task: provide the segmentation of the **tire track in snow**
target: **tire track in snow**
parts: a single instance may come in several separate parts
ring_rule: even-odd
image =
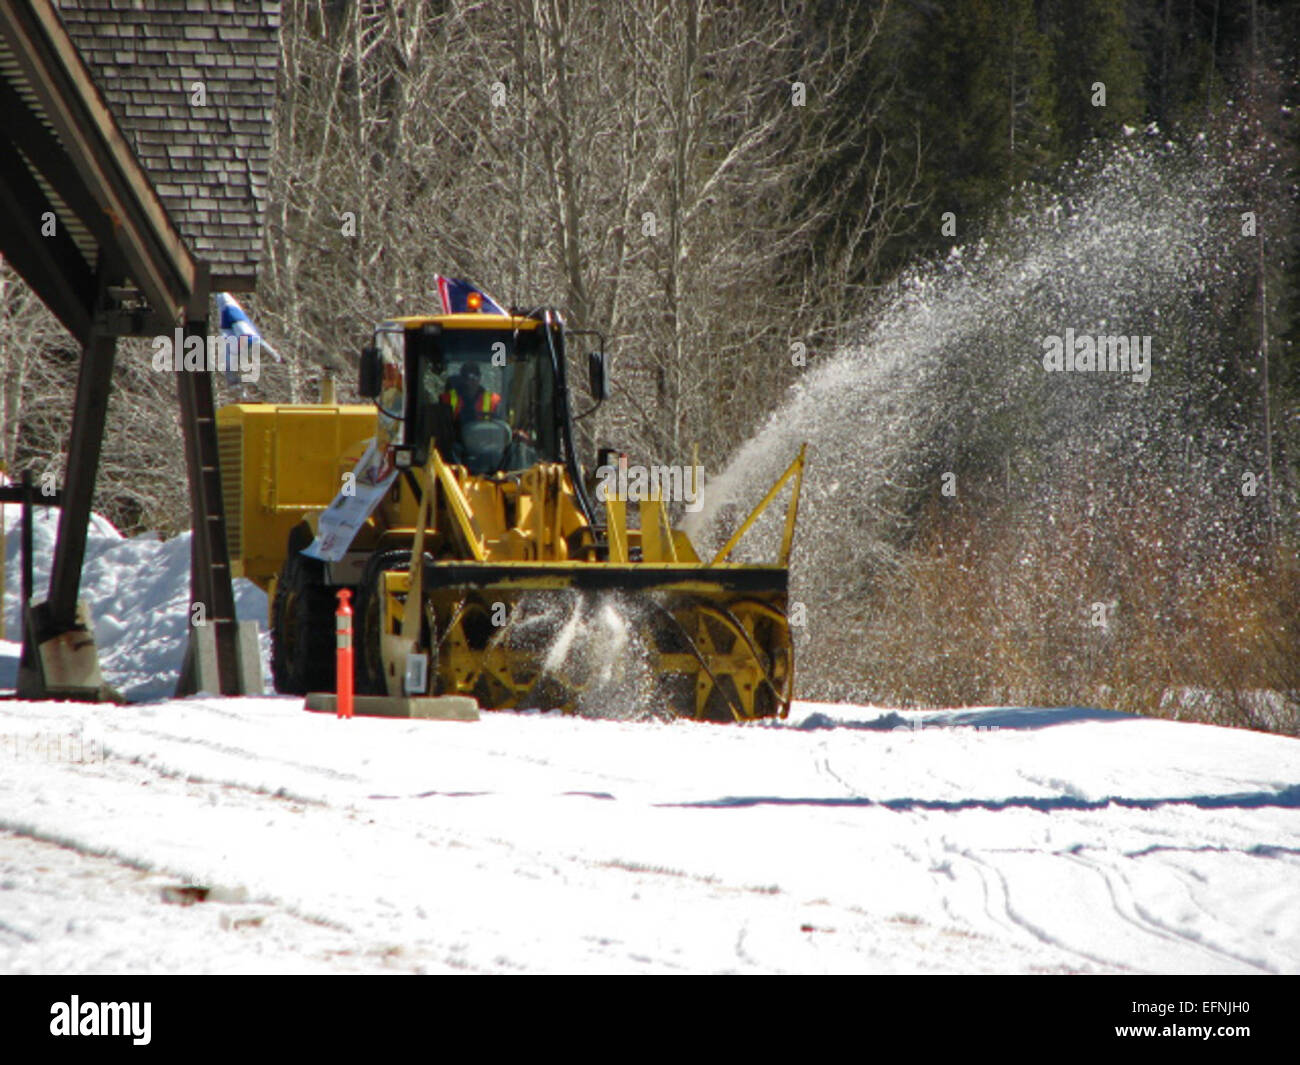
[[[1139,931],[1185,948],[1189,947],[1245,966],[1255,972],[1273,973],[1275,969],[1259,960],[1246,957],[1206,941],[1202,937],[1171,927],[1143,908],[1130,879],[1120,867],[1106,865],[1088,858],[1082,853],[1082,849],[1072,849],[1057,856],[1084,867],[1102,878],[1113,903],[1116,915]]]
[[[1113,961],[1068,947],[1016,913],[1010,905],[1006,880],[1000,872],[968,851],[953,847],[945,842],[942,847],[943,859],[938,861],[932,848],[927,848],[925,853],[917,853],[902,845],[896,845],[898,850],[917,864],[924,862],[940,889],[943,910],[951,923],[952,930],[960,934],[983,935],[972,927],[971,922],[954,909],[953,890],[961,890],[961,881],[951,868],[952,856],[968,861],[980,881],[983,894],[983,910],[990,921],[1004,932],[1028,933],[1034,943],[1081,958],[1110,970],[1128,968]],[[854,787],[830,764],[829,739],[822,743],[815,764],[818,772],[832,779],[853,798],[875,803],[871,798]],[[937,815],[924,810],[912,809],[893,811],[914,821],[921,830],[929,832]],[[951,882],[951,887],[938,881],[940,873]],[[996,890],[990,884],[990,876],[996,878]]]
[[[1257,973],[1278,971],[1268,960],[1232,950],[1194,931],[1166,923],[1142,903],[1130,877],[1122,868],[1106,865],[1083,855],[1077,847],[1064,851],[1030,850],[1022,852],[1066,860],[1101,880],[1112,914],[1132,930],[1197,956],[1230,963],[1232,968]],[[1016,908],[1011,899],[1011,880],[991,859],[977,856],[973,850],[963,849],[956,852],[973,866],[981,880],[984,914],[998,926],[1023,930],[1042,944],[1108,968],[1143,971],[1123,961],[1070,945]],[[1066,779],[1016,769],[1017,777],[1084,807],[1108,808],[1109,804],[1094,804],[1080,787]],[[873,799],[857,790],[831,763],[828,743],[823,743],[816,761],[817,770],[854,797],[871,803]],[[1116,801],[1117,809],[1144,808],[1147,803]],[[1243,854],[1254,853],[1248,848],[1208,848]],[[1221,919],[1197,902],[1196,907],[1216,922]],[[959,918],[947,899],[944,907],[952,919]],[[1127,861],[1136,857],[1159,847],[1124,856]],[[877,801],[882,807],[894,808],[889,802]],[[1283,853],[1292,853],[1295,848],[1281,847]],[[1168,829],[1165,825],[1159,833],[1167,838]],[[1280,795],[1285,803],[1287,793]]]
[[[1027,934],[1041,944],[1085,960],[1113,971],[1138,972],[1133,967],[1112,958],[1107,958],[1067,944],[1016,911],[1010,900],[1010,889],[1006,875],[994,865],[968,850],[960,849],[953,852],[972,864],[984,887],[985,914],[996,924],[1006,929]],[[990,878],[996,882],[996,890],[990,890]],[[996,905],[997,914],[990,905]],[[1032,851],[1040,855],[1046,852]]]
[[[217,742],[208,738],[189,736],[155,728],[137,727],[129,735],[176,745],[180,751],[198,751],[215,753],[255,766],[278,766],[313,778],[318,777],[340,782],[361,783],[366,778],[317,763],[289,760],[263,750],[255,750],[249,747]],[[148,755],[114,751],[110,737],[104,737],[103,746],[106,754],[116,753],[124,759],[152,765],[159,760]],[[164,771],[187,772],[163,765]],[[238,783],[225,780],[221,783]]]

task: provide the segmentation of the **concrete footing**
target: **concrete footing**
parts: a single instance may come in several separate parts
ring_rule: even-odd
[[[176,692],[177,698],[203,692],[219,694],[222,690],[218,659],[217,635],[215,625],[190,626],[187,644]],[[237,695],[260,695],[263,691],[262,663],[258,640],[258,627],[255,621],[238,621],[237,626]]]
[[[98,702],[124,702],[122,696],[104,682],[100,669],[90,609],[84,601],[77,601],[74,627],[66,631],[52,633],[48,605],[44,602],[34,603],[24,614],[25,636],[17,686],[18,698],[37,700],[62,699]]]
[[[462,696],[414,697],[366,696],[354,696],[354,714],[360,716],[430,720],[479,721],[479,707],[473,698]],[[306,709],[313,712],[336,713],[336,695],[332,693],[309,693],[306,697]]]

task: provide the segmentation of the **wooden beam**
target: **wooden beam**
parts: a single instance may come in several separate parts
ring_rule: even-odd
[[[60,516],[56,546],[51,572],[48,611],[51,635],[72,629],[76,622],[76,606],[94,487],[100,457],[116,348],[116,337],[92,335],[86,343],[79,371],[73,420],[63,485],[64,504]]]
[[[20,3],[0,3],[0,34],[8,40],[13,57],[91,196],[114,226],[116,249],[128,273],[154,309],[178,321],[194,290],[196,263],[169,218],[146,175],[97,89],[89,72],[62,25],[50,0],[26,0]]]
[[[219,683],[222,694],[242,694],[239,670],[238,627],[230,569],[227,532],[220,478],[216,421],[211,372],[205,371],[176,373],[190,489],[192,521],[191,604],[203,603],[206,622],[214,626]],[[185,322],[185,337],[207,338],[206,299],[202,308],[191,307],[194,316]],[[181,677],[177,694],[188,694],[191,678]]]
[[[25,165],[14,144],[0,133],[0,248],[39,297],[78,340],[85,342],[93,315],[94,275],[65,228],[54,216],[54,209]],[[48,219],[54,219],[53,232],[46,234]]]
[[[36,116],[21,96],[7,80],[0,79],[0,115],[4,115],[5,131],[10,140],[21,147],[23,153],[58,197],[101,246],[114,243],[115,237],[112,220],[105,214],[77,173],[73,163],[51,132]]]

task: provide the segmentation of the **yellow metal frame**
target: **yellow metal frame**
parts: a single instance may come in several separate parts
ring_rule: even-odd
[[[380,574],[379,646],[386,687],[400,695],[408,654],[427,654],[432,690],[473,695],[490,708],[524,705],[540,698],[541,664],[537,652],[511,643],[516,634],[486,628],[485,617],[497,602],[512,607],[533,596],[577,595],[595,566],[605,571],[611,588],[645,586],[647,639],[654,675],[671,691],[676,713],[699,719],[742,721],[787,714],[793,688],[793,651],[787,618],[786,572],[792,546],[806,451],[805,447],[711,561],[702,562],[685,532],[672,527],[665,502],[657,493],[639,503],[640,528],[629,528],[627,498],[606,499],[606,559],[597,561],[596,540],[562,464],[540,464],[518,474],[479,476],[445,462],[434,448],[425,467],[411,470],[418,492],[400,477],[358,535],[351,553],[409,548],[413,566]],[[233,569],[270,589],[283,562],[290,529],[326,508],[376,426],[374,409],[321,404],[298,407],[236,405],[217,412],[222,439],[222,476],[234,527]],[[730,555],[787,484],[792,485],[777,564],[755,566],[730,561]],[[427,586],[426,557],[471,573],[476,566],[492,577],[457,587]],[[433,318],[456,327],[500,328],[499,316],[470,315]],[[555,695],[556,704],[572,710],[573,703]]]
[[[731,537],[710,562],[709,567],[716,566],[723,562],[788,481],[793,477],[795,481],[787,511],[779,559],[780,566],[788,566],[801,488],[806,449],[806,444],[801,446],[796,458]]]
[[[566,592],[595,564],[608,570],[627,566],[629,580],[647,564],[663,575],[662,585],[647,594],[656,602],[656,640],[670,645],[652,647],[654,675],[683,678],[691,684],[690,707],[676,707],[685,716],[741,721],[786,714],[793,691],[793,654],[783,592],[724,591],[723,575],[772,571],[777,585],[782,586],[793,536],[805,454],[804,449],[713,560],[702,565],[683,533],[671,528],[663,501],[657,496],[641,503],[641,529],[627,528],[627,500],[617,496],[606,499],[608,562],[598,563],[567,558],[561,529],[580,518],[576,502],[564,494],[567,481],[562,467],[537,466],[519,479],[515,535],[489,536],[469,499],[497,481],[472,477],[432,452],[425,470],[414,471],[423,496],[411,543],[411,559],[422,559],[439,514],[451,528],[438,527],[440,541],[457,545],[447,562],[459,572],[482,566],[493,579],[473,588],[427,588],[424,565],[386,574],[384,631],[401,637],[385,643],[389,678],[405,675],[404,662],[391,660],[395,654],[428,653],[431,674],[442,692],[471,695],[493,706],[515,706],[537,697],[541,674],[536,652],[510,647],[508,626],[485,639],[485,617],[500,603],[512,617],[515,606],[528,597]],[[730,552],[787,483],[794,481],[785,521],[780,564],[768,567],[727,562]],[[640,561],[631,562],[633,545],[640,548]],[[425,632],[432,633],[431,646],[423,645]]]

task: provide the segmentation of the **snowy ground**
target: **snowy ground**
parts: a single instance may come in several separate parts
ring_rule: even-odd
[[[539,714],[488,714],[479,723],[344,721],[303,711],[299,699],[195,699],[114,708],[0,701],[0,972],[532,971],[669,972],[1300,972],[1300,742],[1282,737],[1092,711],[992,710],[923,715],[804,703],[778,728],[594,721]]]
[[[752,727],[600,721],[536,714],[488,714],[478,723],[343,720],[307,713],[294,698],[171,700],[186,633],[189,539],[125,538],[96,518],[83,578],[107,679],[138,702],[122,707],[0,700],[0,972],[72,973],[470,971],[726,972],[1300,972],[1300,740],[1088,710],[991,710],[921,714],[799,703],[787,723]],[[6,615],[16,636],[18,571],[16,508],[8,508]],[[39,513],[35,526],[38,593],[54,539],[56,512]],[[240,616],[265,618],[265,596],[239,581]],[[0,689],[14,685],[18,645],[0,643]]]

